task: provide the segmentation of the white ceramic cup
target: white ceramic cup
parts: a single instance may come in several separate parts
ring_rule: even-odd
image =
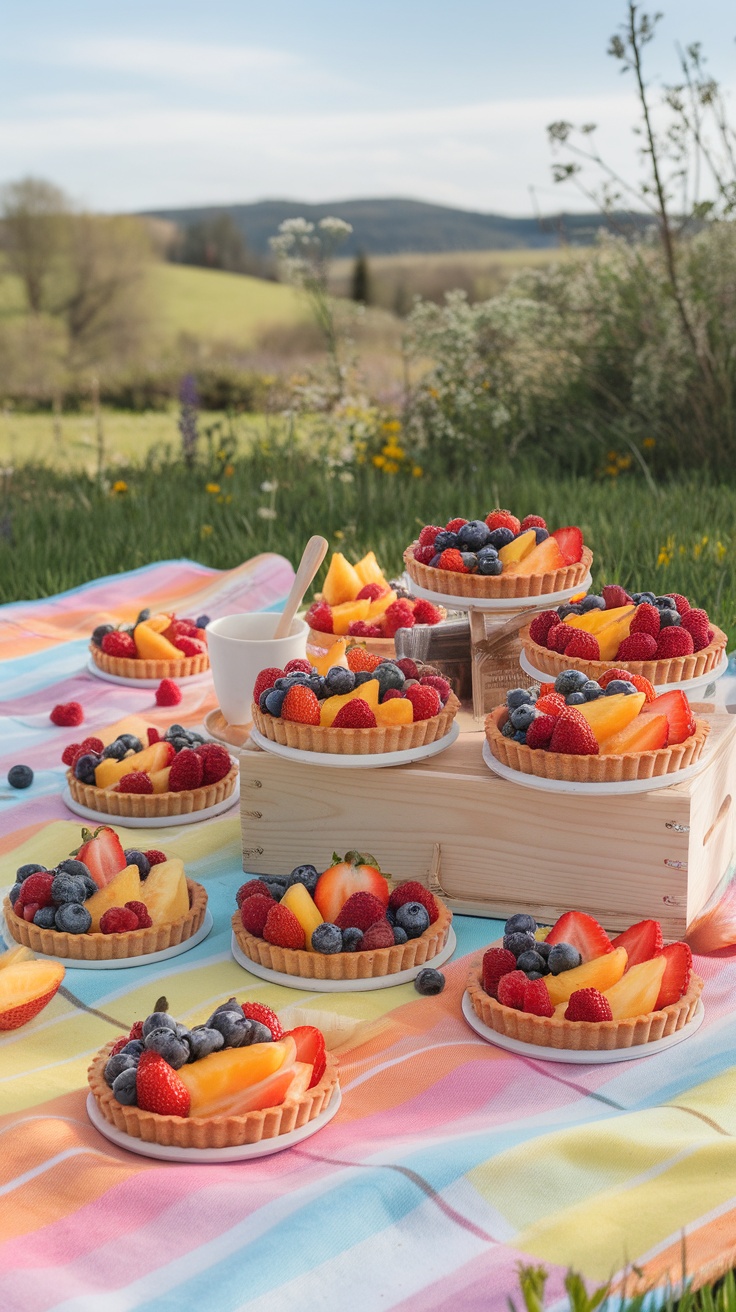
[[[263,669],[269,667],[283,668],[289,660],[305,657],[309,626],[302,620],[294,618],[288,637],[277,639],[273,637],[280,615],[274,612],[255,612],[229,615],[213,621],[207,627],[207,646],[214,684],[220,708],[228,724],[239,725],[251,723],[252,692],[257,675]]]

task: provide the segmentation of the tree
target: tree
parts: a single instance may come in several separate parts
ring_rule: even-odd
[[[205,220],[187,225],[182,236],[174,247],[174,258],[181,263],[203,267],[214,268],[237,273],[247,273],[252,266],[244,237],[230,214],[226,212]]]
[[[0,243],[5,254],[8,268],[22,280],[30,311],[37,314],[45,309],[50,281],[58,266],[67,237],[69,216],[67,199],[61,190],[47,181],[30,177],[3,186],[0,192]]]
[[[359,252],[355,259],[352,272],[351,285],[351,297],[355,302],[365,305],[371,304],[371,281],[368,260],[364,252]]]
[[[124,216],[103,216],[84,213],[73,215],[69,227],[68,239],[52,307],[65,323],[68,330],[70,362],[74,367],[88,366],[113,357],[119,361],[129,355],[138,344],[145,318],[143,303],[144,280],[151,255],[150,243],[143,225],[136,219]]]

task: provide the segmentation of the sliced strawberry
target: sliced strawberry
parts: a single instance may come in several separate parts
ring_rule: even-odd
[[[312,1076],[308,1087],[311,1088],[318,1084],[324,1073],[326,1065],[326,1058],[324,1037],[321,1031],[315,1027],[306,1025],[297,1027],[286,1033],[283,1037],[292,1037],[297,1045],[296,1061],[308,1064],[313,1067]]]
[[[86,865],[92,877],[101,889],[105,887],[115,875],[125,868],[128,864],[117,833],[107,825],[98,828],[92,833],[86,829],[82,830],[83,845],[74,854],[79,861]]]
[[[622,947],[626,949],[628,958],[627,969],[633,966],[650,959],[660,953],[663,947],[663,937],[660,923],[655,920],[644,920],[633,925],[612,940],[612,947],[616,949]]]
[[[570,911],[562,915],[557,921],[545,940],[551,945],[563,942],[577,948],[580,952],[584,963],[604,955],[612,951],[613,946],[604,929],[593,917],[578,911]]]
[[[679,1000],[688,989],[692,968],[692,952],[686,943],[679,941],[664,947],[661,954],[666,960],[665,970],[655,1007],[656,1011]]]
[[[681,690],[674,690],[655,697],[653,701],[648,701],[642,706],[640,714],[663,714],[667,716],[669,727],[668,745],[675,745],[682,742],[695,732],[695,721],[686,694]]]
[[[578,527],[568,526],[554,531],[552,535],[555,539],[562,554],[569,565],[579,562],[582,558],[583,550],[583,533]]]
[[[324,920],[334,923],[340,911],[351,895],[357,892],[370,892],[381,901],[384,906],[388,905],[389,895],[388,883],[371,855],[348,851],[342,861],[334,854],[335,864],[321,875],[315,889],[314,900]]]

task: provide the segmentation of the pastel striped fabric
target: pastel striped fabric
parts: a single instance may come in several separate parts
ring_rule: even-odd
[[[500,933],[498,922],[457,917],[458,948],[439,998],[421,998],[410,985],[362,994],[314,994],[266,985],[241,969],[231,957],[229,920],[243,868],[236,810],[202,825],[147,831],[146,842],[185,859],[189,874],[207,886],[215,924],[210,936],[191,952],[155,967],[105,971],[68,970],[63,991],[31,1025],[0,1038],[0,1306],[4,1312],[157,1312],[177,1308],[222,1312],[351,1307],[351,1312],[385,1308],[426,1312],[454,1307],[500,1312],[518,1292],[518,1264],[546,1266],[548,1306],[564,1307],[563,1274],[572,1265],[592,1285],[637,1266],[644,1286],[680,1276],[683,1243],[689,1270],[703,1280],[736,1263],[736,1081],[734,1074],[736,971],[732,955],[697,959],[705,988],[706,1023],[694,1037],[664,1054],[612,1066],[569,1066],[513,1057],[483,1042],[466,1025],[459,1010],[470,958]],[[115,1148],[92,1128],[85,1113],[86,1069],[97,1048],[148,1012],[163,992],[177,1018],[196,1024],[229,995],[267,1001],[294,1023],[313,1021],[323,1027],[339,1055],[344,1102],[334,1122],[299,1146],[269,1158],[224,1166],[163,1164]],[[243,608],[262,609],[282,604],[293,574],[286,561],[267,555],[223,575],[189,562],[170,562],[93,583],[57,598],[0,609],[0,776],[19,759],[33,766],[37,779],[25,794],[0,785],[0,856],[4,888],[20,863],[34,859],[50,865],[77,845],[80,823],[62,806],[60,751],[81,732],[52,727],[47,714],[55,702],[79,699],[86,710],[84,733],[131,717],[163,727],[175,717],[154,707],[152,692],[104,684],[85,672],[89,629],[106,617],[131,618],[143,604],[214,616]],[[175,718],[196,726],[213,704],[209,683],[188,690]],[[124,846],[140,843],[140,831],[121,829]]]

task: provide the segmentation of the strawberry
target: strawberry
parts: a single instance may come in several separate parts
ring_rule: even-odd
[[[144,854],[149,862],[150,867],[163,863],[169,858],[160,850],[156,849],[146,850]]]
[[[99,923],[100,933],[109,934],[132,931],[138,929],[139,923],[137,914],[132,910],[125,907],[110,907],[101,917]]]
[[[395,941],[393,929],[385,918],[375,922],[364,933],[361,950],[375,950],[393,946]]]
[[[668,741],[669,745],[676,745],[692,735],[695,731],[695,721],[686,694],[680,689],[658,695],[652,702],[645,702],[640,713],[665,714],[668,720],[669,730]]]
[[[416,624],[431,625],[435,625],[441,622],[442,618],[442,614],[440,610],[430,602],[424,599],[418,599],[414,606],[414,616]]]
[[[395,910],[409,902],[420,902],[428,912],[430,923],[434,923],[439,915],[439,907],[433,894],[416,880],[402,882],[392,892],[389,899],[389,907]]]
[[[432,546],[437,535],[444,530],[438,526],[426,525],[422,529],[419,535],[418,541],[419,547]]]
[[[691,609],[690,604],[687,598],[680,594],[666,594],[674,600],[678,612],[682,617]]]
[[[536,708],[543,716],[549,716],[558,717],[566,707],[565,699],[563,695],[553,690],[542,695],[537,699]]]
[[[147,928],[152,926],[152,920],[147,907],[143,902],[137,901],[130,901],[124,904],[124,909],[132,912],[136,915],[138,922],[138,928]]]
[[[334,718],[332,727],[337,729],[346,728],[369,728],[376,727],[377,722],[374,714],[368,703],[361,698],[354,698],[342,706]],[[317,721],[319,724],[319,715]]]
[[[574,630],[574,636],[565,649],[565,656],[575,657],[589,661],[600,661],[600,647],[598,641],[593,635],[582,630]]]
[[[447,532],[448,531],[457,533],[460,528],[465,525],[468,521],[462,518],[454,518],[449,521],[445,527]]]
[[[195,751],[189,748],[184,748],[175,755],[170,768],[168,785],[171,792],[188,791],[200,787],[202,783],[204,774],[204,764],[201,756]]]
[[[185,1117],[189,1115],[191,1101],[188,1089],[179,1078],[176,1072],[157,1052],[148,1049],[142,1053],[137,1067],[136,1082],[137,1104],[140,1109],[163,1115],[173,1115]]]
[[[404,657],[394,661],[399,668],[406,679],[419,679],[419,670],[414,660],[410,658]]]
[[[148,744],[149,746],[161,740],[161,736],[157,728],[150,726],[146,729]]]
[[[273,1040],[277,1041],[283,1037],[284,1033],[279,1020],[275,1012],[265,1004],[255,1002],[246,1002],[241,1005],[245,1018],[265,1025],[271,1032]]]
[[[157,689],[155,695],[155,701],[158,706],[169,706],[178,705],[182,699],[182,693],[179,687],[173,680],[167,678],[162,680]]]
[[[381,662],[380,657],[368,652],[365,648],[359,647],[351,647],[347,653],[348,668],[354,672],[373,672]]]
[[[536,528],[547,529],[547,523],[542,517],[534,515],[528,515],[521,521],[520,528],[522,532],[532,528]]]
[[[309,674],[314,672],[313,668],[309,661],[304,658],[295,658],[286,663],[284,669],[284,675],[299,672]]]
[[[62,763],[68,766],[73,766],[78,755],[81,754],[81,744],[72,743],[65,747],[61,757]]]
[[[66,704],[57,704],[50,713],[50,719],[53,724],[60,727],[75,727],[81,724],[84,719],[84,714],[80,703],[74,701]]]
[[[517,968],[508,973],[504,973],[499,980],[497,988],[497,999],[502,1005],[517,1009],[523,1009],[524,995],[528,981],[526,975]]]
[[[387,590],[376,583],[368,583],[361,588],[354,600],[361,600],[366,599],[373,601],[379,598]]]
[[[424,545],[426,546],[416,546],[413,550],[414,560],[421,564],[430,565],[436,553],[434,546]]]
[[[632,633],[620,643],[616,653],[616,659],[624,662],[629,660],[638,661],[646,661],[654,658],[658,650],[657,641],[651,634],[644,632]]]
[[[313,1068],[312,1078],[308,1087],[313,1087],[318,1084],[324,1074],[326,1063],[325,1043],[323,1034],[315,1026],[298,1026],[282,1036],[293,1038],[297,1046],[296,1061],[311,1064]]]
[[[333,633],[333,620],[332,609],[326,602],[314,602],[309,608],[306,614],[306,622],[314,629],[320,632]]]
[[[312,689],[303,684],[294,684],[287,692],[282,705],[281,714],[282,719],[302,724],[319,725],[320,721],[320,702]]]
[[[549,1018],[554,1014],[554,1010],[549,993],[543,978],[536,980],[528,980],[523,991],[523,1002],[522,1011],[536,1015]]]
[[[565,913],[557,920],[545,939],[551,946],[558,943],[566,943],[578,949],[581,954],[583,963],[604,955],[612,951],[612,944],[606,932],[594,918],[580,911],[570,911]]]
[[[108,826],[101,826],[92,833],[85,827],[82,831],[83,844],[73,855],[86,866],[95,882],[102,888],[117,874],[125,868],[128,864],[119,838],[115,830]],[[164,854],[159,854],[164,861]]]
[[[198,639],[183,635],[179,635],[176,640],[175,645],[180,652],[186,657],[195,657],[206,653],[207,649],[206,644]]]
[[[692,654],[694,650],[693,638],[685,627],[671,626],[666,628],[660,633],[656,648],[656,655],[658,659],[664,659]]]
[[[559,622],[550,627],[547,635],[546,644],[548,649],[564,654],[569,644],[575,635],[576,630],[563,622]]]
[[[557,720],[557,716],[542,714],[532,721],[526,732],[526,745],[533,749],[548,749],[550,744]]]
[[[421,684],[413,684],[406,688],[405,696],[412,704],[414,722],[430,719],[439,714],[442,707],[440,696],[436,688]]]
[[[585,717],[573,706],[569,706],[557,717],[549,747],[549,751],[571,754],[598,754],[599,749],[597,741]]]
[[[639,922],[630,927],[612,940],[612,947],[616,949],[623,946],[627,952],[627,969],[657,955],[662,951],[663,941],[661,926],[658,921],[650,919]]]
[[[660,631],[660,617],[658,609],[654,605],[647,603],[641,603],[637,608],[631,621],[630,634],[641,632],[649,634],[656,640]]]
[[[389,900],[388,883],[371,855],[350,851],[341,859],[333,853],[333,865],[319,877],[313,898],[324,920],[333,923],[350,895],[359,891],[371,892],[386,906]]]
[[[35,905],[36,909],[52,905],[51,889],[54,877],[52,873],[37,872],[24,880],[14,906],[15,913],[20,915],[26,906]]]
[[[601,589],[601,594],[605,602],[605,606],[606,610],[618,608],[631,604],[632,599],[625,589],[619,585],[606,585]]]
[[[529,633],[531,640],[537,644],[543,646],[547,646],[547,641],[548,635],[551,629],[560,622],[557,611],[553,610],[545,610],[531,621]]]
[[[484,954],[482,964],[482,980],[485,991],[493,998],[498,999],[498,984],[502,977],[516,970],[516,959],[508,949],[502,948],[489,948]]]
[[[240,909],[241,921],[245,929],[250,933],[263,938],[265,924],[269,913],[275,904],[273,899],[269,893],[263,894],[258,893],[245,899],[242,903]]]
[[[236,893],[236,903],[238,907],[241,907],[244,901],[253,896],[260,895],[271,896],[267,886],[264,882],[258,879],[251,879],[241,886]]]
[[[267,914],[263,930],[263,936],[265,940],[277,946],[288,949],[298,950],[305,948],[305,935],[304,930],[297,918],[289,908],[279,903],[273,903]],[[241,910],[241,916],[248,903],[252,903],[256,899],[249,899]]]
[[[507,510],[501,509],[495,509],[486,517],[485,522],[490,531],[499,528],[507,528],[516,535],[519,534],[521,527],[520,521]]]
[[[144,771],[133,771],[122,777],[117,784],[117,790],[120,793],[139,794],[153,794],[153,786],[150,778]]]
[[[582,558],[584,544],[582,531],[578,527],[570,526],[555,530],[552,534],[567,564],[572,564],[579,562]]]
[[[710,630],[709,619],[706,611],[702,609],[691,609],[682,617],[681,627],[689,633],[693,641],[693,649],[697,652],[708,646],[710,641],[709,634]]]
[[[101,645],[102,652],[112,657],[123,658],[136,658],[138,653],[133,637],[129,633],[116,631],[112,631],[104,635]]]
[[[202,784],[209,785],[218,782],[229,773],[232,763],[226,748],[219,744],[213,743],[205,743],[195,749],[197,755],[201,758],[203,765]]]
[[[594,988],[586,988],[572,992],[564,1015],[566,1020],[575,1021],[588,1021],[599,1022],[613,1019],[613,1014],[609,1000],[598,990]]]
[[[381,637],[385,636],[383,630],[378,624],[374,624],[363,621],[352,621],[348,628],[348,636],[355,637],[370,638]]]
[[[462,558],[462,555],[458,549],[454,548],[448,548],[441,553],[438,568],[453,572],[464,573],[468,572]]]
[[[634,686],[638,692],[644,692],[646,700],[645,704],[654,700],[656,696],[655,688],[648,679],[641,675],[629,673],[625,676]]]
[[[382,900],[367,892],[356,892],[351,895],[341,909],[334,923],[341,929],[352,927],[357,928],[364,932],[378,920],[384,920],[386,908]]]
[[[666,958],[666,965],[655,1007],[657,1011],[679,1000],[688,989],[692,968],[692,954],[688,945],[683,942],[676,942],[663,948],[661,955]]]

